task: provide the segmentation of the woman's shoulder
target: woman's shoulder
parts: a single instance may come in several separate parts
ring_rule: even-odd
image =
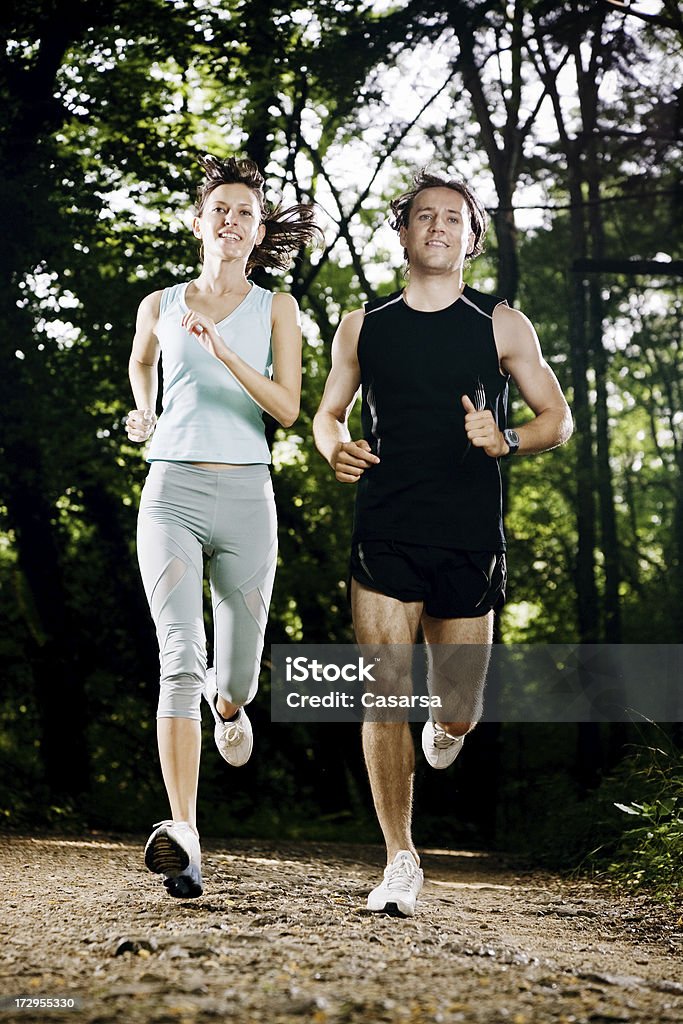
[[[277,323],[284,327],[288,326],[300,325],[300,313],[297,301],[290,293],[286,292],[273,293],[272,300],[271,320],[273,327]]]
[[[148,315],[152,315],[156,318],[162,317],[176,301],[181,299],[183,291],[186,286],[185,281],[181,283],[158,289],[148,293],[142,300],[140,304],[140,310]]]
[[[138,311],[139,315],[149,318],[158,319],[160,304],[163,293],[163,289],[159,289],[146,294],[139,303]]]
[[[162,289],[157,293],[159,296],[159,315],[161,316],[170,311],[175,304],[180,302],[187,286],[188,282],[184,281],[166,287]]]
[[[287,292],[274,292],[253,283],[251,296],[252,302],[249,308],[253,310],[258,309],[264,314],[272,316],[273,320],[277,318],[284,317],[298,311],[298,304],[292,295]]]
[[[273,310],[276,310],[284,312],[288,310],[294,310],[298,309],[298,304],[296,299],[288,292],[276,292],[271,293],[272,297]]]

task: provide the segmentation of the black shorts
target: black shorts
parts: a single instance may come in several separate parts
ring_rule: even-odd
[[[483,616],[504,602],[507,575],[505,554],[501,552],[468,551],[409,544],[401,542],[368,540],[354,541],[351,552],[350,567],[351,576],[366,587],[405,602],[423,602],[426,613],[435,618],[473,618]]]

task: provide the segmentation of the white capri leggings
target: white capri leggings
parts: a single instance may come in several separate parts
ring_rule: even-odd
[[[142,578],[157,633],[160,653],[160,694],[157,717],[200,719],[200,703],[206,668],[206,643],[203,615],[203,554],[208,557],[214,624],[214,660],[218,692],[227,701],[241,705],[250,702],[256,694],[266,624],[276,566],[277,546],[277,520],[269,467],[260,463],[215,471],[184,463],[153,461],[143,489],[138,520],[137,549]]]

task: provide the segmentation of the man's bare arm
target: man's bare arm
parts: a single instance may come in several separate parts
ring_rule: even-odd
[[[534,419],[516,429],[520,437],[520,454],[530,454],[547,450],[565,443],[572,434],[573,428],[571,413],[556,376],[544,358],[535,329],[522,312],[501,305],[493,314],[494,332],[497,344],[500,335],[501,367],[512,376],[525,402],[535,414]]]
[[[535,414],[532,420],[516,428],[520,441],[518,454],[532,454],[550,449],[567,442],[573,430],[571,414],[555,374],[544,359],[533,324],[519,311],[500,304],[493,313],[494,334],[502,369],[511,375],[525,401]],[[483,447],[486,453],[494,458],[506,455],[509,448],[490,411],[477,412],[469,398],[465,395],[462,402],[466,412],[465,425],[468,437],[474,447]]]
[[[369,444],[363,439],[352,442],[348,428],[348,418],[356,398],[361,381],[357,352],[358,340],[363,321],[363,310],[355,310],[342,319],[332,344],[332,364],[320,405],[313,422],[314,439],[318,450],[334,470],[337,479],[341,482],[356,483],[367,467],[379,462],[379,458],[371,453]]]

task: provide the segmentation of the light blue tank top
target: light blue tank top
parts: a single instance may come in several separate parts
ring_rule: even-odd
[[[161,347],[163,382],[162,411],[147,453],[147,461],[222,462],[240,464],[272,462],[266,440],[262,410],[225,366],[205,350],[195,337],[181,326],[181,320],[188,308],[185,302],[186,282],[163,290],[156,333]],[[271,314],[273,293],[253,284],[251,290],[236,309],[216,326],[229,348],[265,376],[269,376],[272,364],[271,337]]]

